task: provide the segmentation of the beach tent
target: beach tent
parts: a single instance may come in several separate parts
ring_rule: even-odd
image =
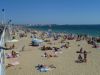
[[[32,45],[35,46],[39,46],[43,41],[44,40],[38,39],[33,37],[32,40]]]

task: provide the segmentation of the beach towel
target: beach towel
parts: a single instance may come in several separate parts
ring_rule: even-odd
[[[10,53],[6,54],[6,57],[8,58],[12,58],[14,57],[10,54],[12,53]]]
[[[18,65],[20,63],[18,61],[14,61],[16,62],[8,63],[8,66],[7,64],[6,68]]]
[[[45,67],[38,70],[41,72],[46,72],[53,69],[46,67]]]
[[[59,52],[55,52],[55,54],[62,54],[64,52],[61,51],[57,51]]]
[[[10,64],[14,66],[19,64],[19,62],[17,61],[13,62]]]

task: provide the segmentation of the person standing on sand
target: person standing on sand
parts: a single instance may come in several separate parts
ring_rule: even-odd
[[[12,50],[12,52],[11,53],[14,58],[17,57],[17,53],[16,52]]]
[[[16,48],[15,47],[14,43],[12,46],[12,49]]]
[[[22,48],[22,50],[23,52],[25,48],[25,44]]]
[[[84,58],[84,62],[87,62],[87,52],[85,51],[83,52]]]
[[[7,49],[7,44],[5,42],[5,46]]]

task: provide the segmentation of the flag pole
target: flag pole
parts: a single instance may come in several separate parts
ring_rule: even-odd
[[[2,9],[2,15],[3,13],[2,21],[2,25],[6,24],[5,23],[5,9]]]

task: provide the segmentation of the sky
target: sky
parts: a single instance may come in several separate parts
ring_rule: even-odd
[[[18,24],[100,24],[100,0],[0,0],[0,9],[2,10],[4,7],[5,11],[5,21],[9,21],[7,20],[12,19],[12,22]],[[2,19],[2,15],[3,17],[2,13],[3,14],[1,10],[0,12],[0,22]]]

